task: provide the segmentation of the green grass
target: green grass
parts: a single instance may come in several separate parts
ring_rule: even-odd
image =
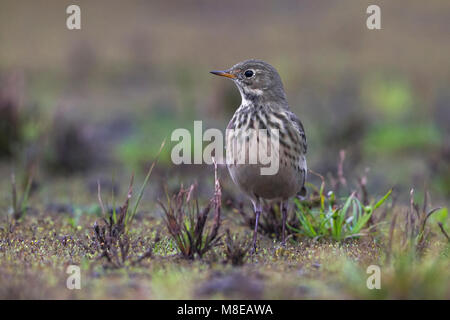
[[[16,220],[21,220],[25,216],[27,211],[29,208],[28,202],[29,200],[30,192],[33,181],[34,172],[34,168],[31,168],[27,173],[24,179],[25,181],[22,194],[23,195],[19,196],[17,186],[15,173],[11,173],[11,206],[10,210],[12,217]]]
[[[129,231],[129,227],[131,223],[135,217],[140,203],[142,199],[145,189],[148,183],[153,170],[165,145],[165,139],[160,146],[158,153],[157,153],[155,161],[151,164],[138,193],[137,197],[134,202],[134,205],[130,207],[129,202],[131,200],[133,193],[133,188],[134,176],[132,176],[129,187],[127,197],[125,203],[120,209],[123,210],[121,219],[125,229],[125,233]],[[112,199],[113,203],[112,214],[112,222],[115,224],[119,223],[115,196],[112,190]],[[98,199],[104,215],[107,214],[102,200],[101,195],[100,185],[98,185]]]
[[[295,199],[296,208],[295,212],[301,227],[297,228],[288,225],[289,228],[300,235],[315,239],[326,238],[330,238],[337,241],[341,241],[345,239],[367,235],[369,230],[364,230],[375,210],[379,208],[388,198],[392,192],[391,190],[375,203],[364,206],[358,198],[353,193],[342,201],[343,204],[338,205],[334,193],[330,192],[326,197],[322,186],[319,194],[320,198],[320,204],[318,208],[309,208],[308,205]]]

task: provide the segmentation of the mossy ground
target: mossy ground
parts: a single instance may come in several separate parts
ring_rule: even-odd
[[[62,193],[60,183],[67,185],[65,180],[33,195],[30,202],[35,210],[29,210],[22,220],[15,222],[3,216],[0,231],[0,298],[5,299],[21,298],[40,299],[206,299],[226,298],[291,299],[429,298],[450,299],[450,269],[449,246],[437,227],[431,226],[432,231],[427,243],[427,247],[421,255],[399,249],[403,230],[400,222],[395,232],[390,262],[386,259],[388,223],[381,225],[378,232],[369,237],[338,242],[327,240],[316,241],[300,237],[291,237],[286,247],[281,247],[278,241],[263,235],[259,235],[259,250],[253,258],[248,258],[243,266],[233,266],[225,262],[224,244],[215,247],[201,259],[187,260],[180,256],[163,223],[160,210],[149,196],[145,196],[142,203],[143,211],[139,212],[130,229],[130,250],[128,258],[122,268],[113,268],[96,250],[93,223],[102,219],[96,204],[96,194],[88,191],[80,179],[74,179],[72,184],[64,190],[71,204],[56,213],[55,206],[45,205],[48,195]],[[224,207],[221,233],[228,229],[242,237],[251,237],[251,229],[243,225],[232,211]],[[66,271],[69,265],[78,265],[81,269],[81,290],[67,290],[66,282],[69,275]],[[378,265],[381,269],[381,289],[369,290],[365,284],[369,276],[366,272],[368,265]],[[153,248],[153,255],[137,263],[132,263],[149,249]],[[398,213],[406,208],[396,207]]]

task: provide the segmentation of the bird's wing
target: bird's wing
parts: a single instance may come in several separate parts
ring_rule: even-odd
[[[290,120],[300,137],[300,142],[303,153],[304,154],[306,154],[307,150],[307,141],[305,131],[302,123],[295,113],[288,111],[288,116]]]
[[[302,154],[299,161],[301,162],[300,167],[301,165],[303,173],[302,176],[303,180],[302,182],[302,186],[301,190],[296,194],[301,199],[305,199],[307,192],[305,186],[306,179],[307,173],[307,167],[305,155],[307,151],[307,140],[304,128],[302,123],[295,113],[288,111],[287,114],[296,131],[300,138],[300,142]]]

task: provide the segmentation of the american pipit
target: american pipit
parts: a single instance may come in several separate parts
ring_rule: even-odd
[[[262,199],[280,201],[280,206],[282,213],[282,243],[285,244],[285,233],[288,202],[291,197],[298,195],[302,196],[306,194],[305,184],[307,167],[305,155],[307,150],[307,144],[303,125],[296,115],[290,111],[280,76],[274,67],[260,60],[248,60],[237,64],[228,70],[220,71],[210,71],[214,74],[232,79],[239,89],[242,101],[228,125],[227,129],[245,131],[265,129],[268,138],[272,129],[278,130],[277,139],[279,143],[277,160],[279,165],[278,171],[271,175],[263,175],[260,170],[263,165],[259,162],[255,164],[230,162],[226,162],[233,181],[251,200],[255,211],[255,224],[253,238],[253,252],[256,248],[257,232],[259,219],[262,209]],[[227,145],[238,145],[237,147],[247,148],[246,152],[248,157],[248,144],[243,143],[241,138],[235,134],[226,134]],[[272,150],[276,150],[272,145]]]

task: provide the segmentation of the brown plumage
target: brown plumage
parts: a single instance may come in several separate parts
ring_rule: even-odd
[[[282,243],[285,244],[285,232],[288,200],[293,196],[306,194],[305,185],[307,167],[305,155],[307,150],[307,143],[303,125],[296,115],[290,111],[280,76],[274,67],[260,60],[248,60],[237,64],[228,70],[220,71],[212,71],[211,73],[232,79],[237,86],[241,94],[242,101],[228,125],[226,138],[227,146],[227,165],[231,176],[236,185],[249,197],[253,204],[256,216],[253,240],[253,251],[256,247],[258,222],[262,209],[261,203],[262,199],[280,201],[283,217],[283,226]],[[269,166],[258,159],[256,163],[249,160],[258,153],[260,147],[269,154],[273,151],[277,151],[277,145],[270,138],[278,142],[278,152],[274,152],[272,159],[278,162],[278,169],[275,174],[263,175],[260,170]],[[268,143],[263,139],[265,135],[258,135],[261,129],[266,130]],[[257,141],[256,145],[249,142]]]

